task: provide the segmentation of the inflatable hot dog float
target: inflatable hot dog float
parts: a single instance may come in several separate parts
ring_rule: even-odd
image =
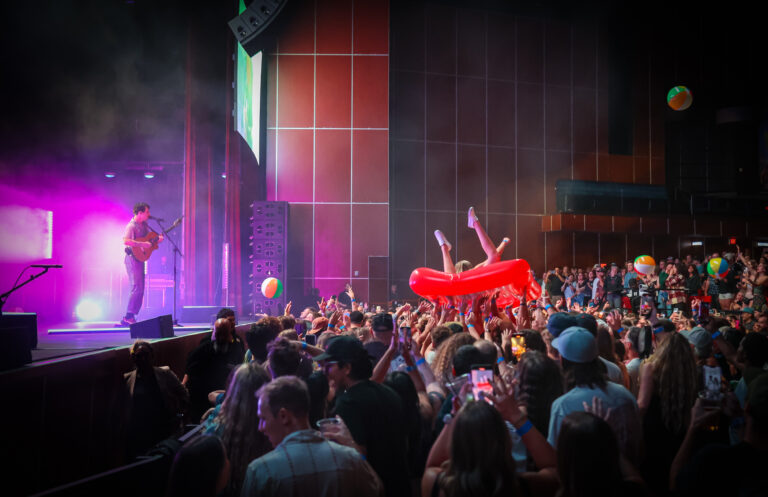
[[[501,306],[517,306],[525,293],[525,301],[539,299],[541,292],[540,286],[534,279],[528,263],[522,259],[516,259],[494,263],[489,265],[469,270],[456,274],[450,274],[428,268],[418,268],[413,271],[409,279],[409,286],[417,294],[427,299],[444,303],[452,303],[461,298],[471,298],[482,295],[489,296],[500,291],[497,304]]]

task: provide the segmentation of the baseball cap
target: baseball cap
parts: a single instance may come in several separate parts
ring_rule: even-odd
[[[588,330],[578,326],[572,326],[563,331],[561,335],[556,338],[552,341],[552,346],[557,349],[562,357],[569,361],[577,363],[587,363],[595,360],[598,356],[598,350],[595,338]]]
[[[741,309],[741,313],[750,313],[750,314],[754,313],[754,309],[750,307],[745,307]]]
[[[332,360],[345,362],[349,363],[368,356],[368,354],[361,341],[353,336],[341,336],[334,337],[330,340],[325,352],[313,358],[316,361]]]
[[[705,349],[712,344],[712,338],[709,332],[699,325],[690,330],[682,330],[680,333],[698,350]]]
[[[553,337],[557,337],[567,328],[577,325],[576,318],[565,312],[558,312],[549,317],[547,324],[547,330],[551,333]]]

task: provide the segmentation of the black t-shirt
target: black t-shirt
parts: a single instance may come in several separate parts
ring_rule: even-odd
[[[339,294],[337,300],[338,302],[348,308],[349,307],[351,306],[351,298],[349,294],[344,291]]]
[[[678,494],[682,496],[692,496],[699,497],[707,495],[720,496],[732,495],[751,496],[768,496],[768,451],[758,449],[745,442],[733,446],[721,445],[710,445],[699,451],[683,469],[677,477]]]
[[[383,356],[388,348],[388,344],[374,340],[364,344],[364,347],[370,357],[373,364],[375,368],[375,366]]]
[[[621,276],[618,272],[615,276],[611,276],[610,274],[606,275],[604,284],[606,292],[611,293],[620,293],[623,289],[623,281]]]
[[[226,383],[231,370],[244,361],[245,349],[239,338],[237,339],[229,344],[226,350],[216,350],[213,341],[204,339],[198,347],[190,352],[187,361],[186,373],[189,377],[187,386],[190,394],[190,417],[195,423],[208,408],[212,407],[207,397],[210,392],[217,390],[226,389]]]
[[[554,296],[563,296],[562,286],[564,282],[555,274],[551,274],[547,280],[546,288],[549,295]]]
[[[408,433],[404,419],[402,403],[397,393],[388,387],[365,379],[351,387],[337,397],[335,413],[341,416],[351,433],[356,443],[365,446],[367,453],[366,458],[383,482],[387,495],[391,497],[398,496],[410,496],[409,471],[407,464],[407,441]]]

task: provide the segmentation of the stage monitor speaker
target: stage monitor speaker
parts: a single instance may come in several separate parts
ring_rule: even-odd
[[[268,36],[267,29],[270,25],[275,25],[274,21],[280,14],[288,0],[253,0],[251,4],[237,17],[228,22],[229,26],[237,40],[251,57],[266,47],[271,41],[273,37]]]
[[[160,316],[130,325],[130,334],[131,338],[165,338],[174,337],[173,322],[172,315],[169,314]]]
[[[4,344],[0,348],[0,371],[3,371],[17,368],[31,362],[31,349],[25,328],[21,327],[4,327],[0,328],[0,341]]]

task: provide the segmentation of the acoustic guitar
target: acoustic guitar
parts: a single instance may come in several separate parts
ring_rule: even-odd
[[[158,249],[159,238],[159,234],[155,232],[151,231],[146,236],[135,239],[138,242],[150,242],[153,244],[149,247],[145,247],[135,246],[131,248],[133,255],[138,261],[143,262],[147,261],[150,257],[154,250]]]
[[[148,241],[152,243],[151,247],[132,247],[132,251],[133,255],[138,261],[143,262],[147,261],[150,257],[153,251],[158,248],[159,238],[160,235],[154,231],[150,231],[147,235],[136,239],[136,241],[142,242],[146,242]],[[183,216],[175,220],[171,226],[163,232],[163,235],[167,234],[181,224]]]

